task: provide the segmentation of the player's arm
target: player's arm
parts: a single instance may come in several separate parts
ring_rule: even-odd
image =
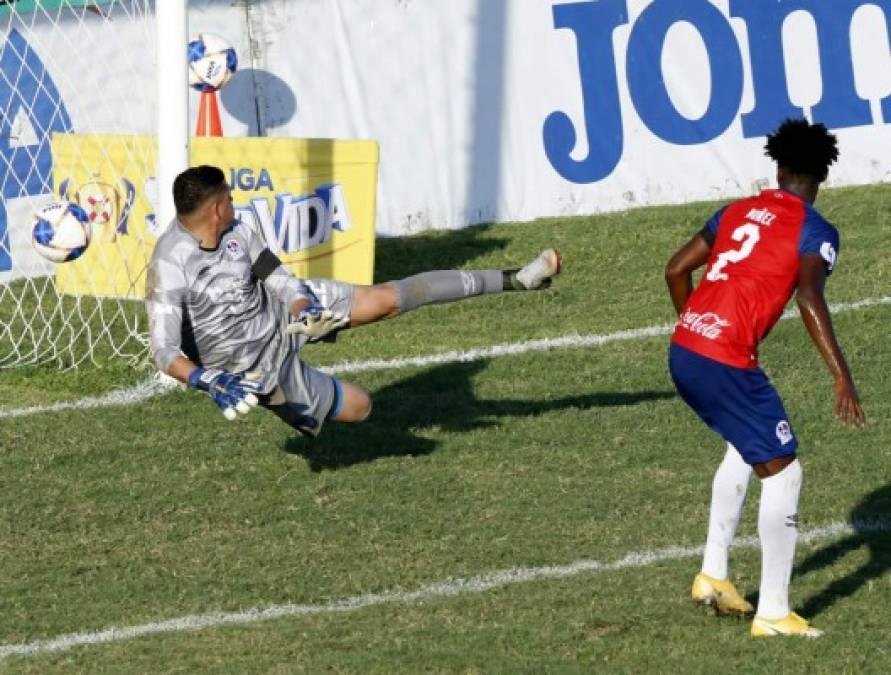
[[[827,273],[825,260],[818,254],[809,254],[801,257],[796,300],[800,310],[802,319],[812,339],[834,378],[835,404],[835,413],[841,422],[855,426],[864,426],[865,417],[851,373],[835,335],[830,314],[825,300],[824,291]]]
[[[187,284],[180,264],[173,260],[153,257],[147,270],[145,303],[149,324],[149,348],[154,361],[159,371],[172,376],[185,384],[188,373],[183,376],[182,368],[172,369],[173,364],[182,353],[181,346],[183,319],[183,309],[187,294]]]
[[[283,266],[279,258],[268,248],[258,246],[258,239],[252,235],[249,241],[251,249],[252,265],[252,272],[289,310],[292,315],[296,317],[299,313],[312,305],[315,298],[304,282],[293,275]]]
[[[182,355],[177,355],[166,369],[166,374],[183,384],[189,385],[189,376],[198,366],[190,360]]]
[[[246,414],[258,401],[255,394],[259,389],[258,384],[253,377],[241,377],[222,370],[201,368],[182,354],[181,347],[183,321],[182,317],[186,285],[181,270],[174,262],[152,261],[147,278],[146,306],[150,324],[150,350],[159,370],[193,388],[207,393],[228,420],[234,419],[238,413]]]
[[[665,269],[665,279],[673,305],[679,316],[693,290],[692,272],[705,264],[709,257],[714,240],[714,236],[708,226],[695,235],[671,257]]]
[[[346,325],[348,318],[323,307],[306,283],[289,272],[282,264],[278,257],[267,248],[263,247],[252,253],[252,269],[257,278],[288,308],[291,315],[296,320],[288,325],[288,332],[301,334],[313,340],[321,338]],[[258,239],[253,236],[252,246],[257,246]]]

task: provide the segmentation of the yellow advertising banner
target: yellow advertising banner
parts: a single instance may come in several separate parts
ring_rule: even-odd
[[[252,138],[202,138],[191,139],[191,165],[210,164],[220,167],[227,175],[238,217],[262,236],[268,246],[296,276],[303,278],[327,277],[358,284],[370,284],[373,279],[378,151],[377,142],[324,139]],[[155,181],[150,168],[155,166],[154,139],[140,136],[57,134],[53,135],[53,179],[57,194],[83,207],[91,218],[93,233],[91,245],[79,259],[57,266],[56,280],[59,291],[66,294],[143,298],[146,266],[157,237],[167,224],[154,221]]]

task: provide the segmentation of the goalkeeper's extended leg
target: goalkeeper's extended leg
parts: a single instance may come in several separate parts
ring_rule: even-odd
[[[546,249],[523,268],[512,270],[444,270],[425,272],[399,280],[384,283],[369,287],[356,287],[354,295],[350,321],[351,326],[355,327],[398,315],[426,305],[447,303],[481,295],[511,291],[539,290],[549,287],[551,279],[561,271],[561,258],[557,249]]]

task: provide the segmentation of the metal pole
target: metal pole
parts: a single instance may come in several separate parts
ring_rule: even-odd
[[[172,195],[173,178],[189,166],[188,99],[188,76],[186,50],[188,42],[188,29],[187,0],[155,0],[157,40],[157,94],[158,116],[157,141],[157,226],[162,232],[176,215]]]

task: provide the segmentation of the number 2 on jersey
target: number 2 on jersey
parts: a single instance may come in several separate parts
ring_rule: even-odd
[[[723,271],[728,264],[740,262],[749,256],[760,239],[760,231],[758,226],[752,223],[747,223],[735,229],[731,235],[732,240],[743,243],[739,249],[726,251],[720,254],[715,262],[707,272],[706,278],[710,281],[728,280],[728,274]]]

